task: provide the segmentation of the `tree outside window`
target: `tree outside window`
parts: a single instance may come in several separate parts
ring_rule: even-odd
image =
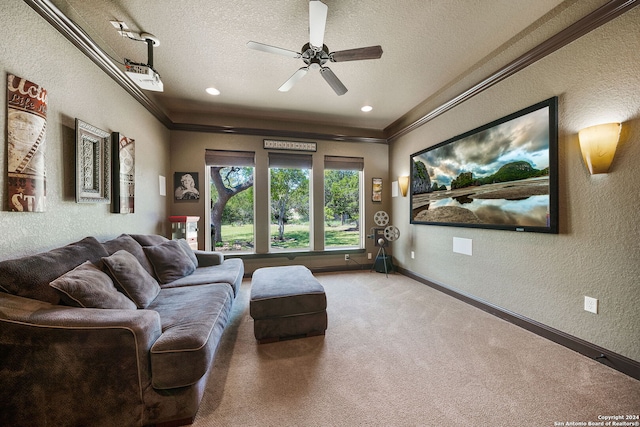
[[[310,233],[311,229],[310,218],[310,173],[312,165],[312,156],[305,154],[297,154],[277,152],[269,152],[270,203],[270,224],[270,247],[272,251],[303,250],[308,250],[311,244]]]
[[[325,240],[324,245],[326,249],[339,248],[363,248],[362,228],[360,222],[362,201],[361,180],[364,160],[360,158],[325,156],[324,187],[325,212],[324,236]]]
[[[208,149],[206,156],[210,179],[211,213],[211,231],[212,249],[220,251],[249,252],[254,251],[254,193],[253,189],[254,179],[254,153],[248,152],[216,151]]]

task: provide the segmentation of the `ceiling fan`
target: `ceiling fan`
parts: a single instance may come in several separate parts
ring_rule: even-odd
[[[339,96],[346,93],[347,89],[329,67],[324,65],[328,62],[340,62],[380,58],[383,52],[380,45],[332,52],[323,43],[328,6],[318,0],[309,0],[309,43],[304,44],[301,49],[301,53],[286,49],[252,41],[247,42],[248,47],[255,50],[282,55],[303,60],[306,65],[295,72],[278,90],[282,92],[289,91],[297,81],[306,75],[309,70],[319,70],[324,79]]]

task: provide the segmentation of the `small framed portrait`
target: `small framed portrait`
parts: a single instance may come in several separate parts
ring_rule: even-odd
[[[372,201],[377,202],[381,202],[382,200],[382,186],[383,182],[382,178],[372,178]]]
[[[174,172],[174,201],[196,201],[200,199],[199,182],[199,172]]]

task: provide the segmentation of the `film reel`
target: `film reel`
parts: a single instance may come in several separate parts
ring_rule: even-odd
[[[400,236],[400,232],[398,228],[392,225],[388,226],[384,229],[384,234],[385,238],[389,241],[393,241],[397,240]]]
[[[384,211],[377,211],[374,215],[374,222],[379,226],[385,226],[388,224],[389,220],[389,215]]]

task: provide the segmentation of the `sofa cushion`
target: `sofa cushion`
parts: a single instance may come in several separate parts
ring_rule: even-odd
[[[163,236],[159,235],[151,234],[130,234],[130,236],[138,242],[142,246],[153,246],[164,242],[169,240]]]
[[[238,294],[239,290],[244,274],[244,265],[241,259],[235,258],[224,260],[223,264],[207,267],[198,267],[192,274],[162,285],[163,288],[168,288],[184,286],[197,285],[215,283],[227,283],[233,288],[234,296]]]
[[[180,244],[176,241],[168,240],[160,244],[152,246],[147,246],[143,248],[147,256],[154,268],[155,274],[158,279],[161,283],[168,283],[190,274],[195,270],[195,266],[186,253],[181,249]]]
[[[198,261],[198,266],[203,267],[216,265],[220,265],[224,260],[224,253],[216,251],[211,251],[195,250],[194,253]]]
[[[16,295],[56,304],[60,303],[60,295],[56,290],[49,286],[49,283],[88,260],[94,263],[99,262],[101,258],[109,255],[106,250],[98,240],[93,237],[87,237],[79,241],[66,246],[38,254],[0,262],[0,287],[6,292]]]
[[[59,292],[63,301],[68,305],[75,307],[113,309],[136,309],[135,304],[124,295],[117,291],[109,276],[103,272],[89,261],[86,262],[51,282],[50,286]]]
[[[163,333],[155,342],[151,349],[152,384],[155,389],[166,389],[186,386],[196,383],[207,371],[211,365],[217,347],[230,315],[233,298],[232,288],[224,284],[209,284],[211,285],[192,286],[162,289],[148,309],[157,311],[160,316]]]
[[[191,260],[196,268],[198,267],[198,259],[195,254],[193,250],[189,244],[186,240],[187,239],[178,239],[177,241],[180,245],[180,246],[185,253]]]
[[[150,275],[154,275],[153,267],[147,258],[140,244],[130,236],[126,234],[122,234],[116,238],[102,243],[110,256],[120,250],[125,250],[135,256],[140,264]]]
[[[154,300],[160,291],[160,287],[155,279],[141,266],[136,257],[126,250],[120,250],[110,256],[102,258],[106,270],[120,291],[128,297],[139,308],[144,309]]]

